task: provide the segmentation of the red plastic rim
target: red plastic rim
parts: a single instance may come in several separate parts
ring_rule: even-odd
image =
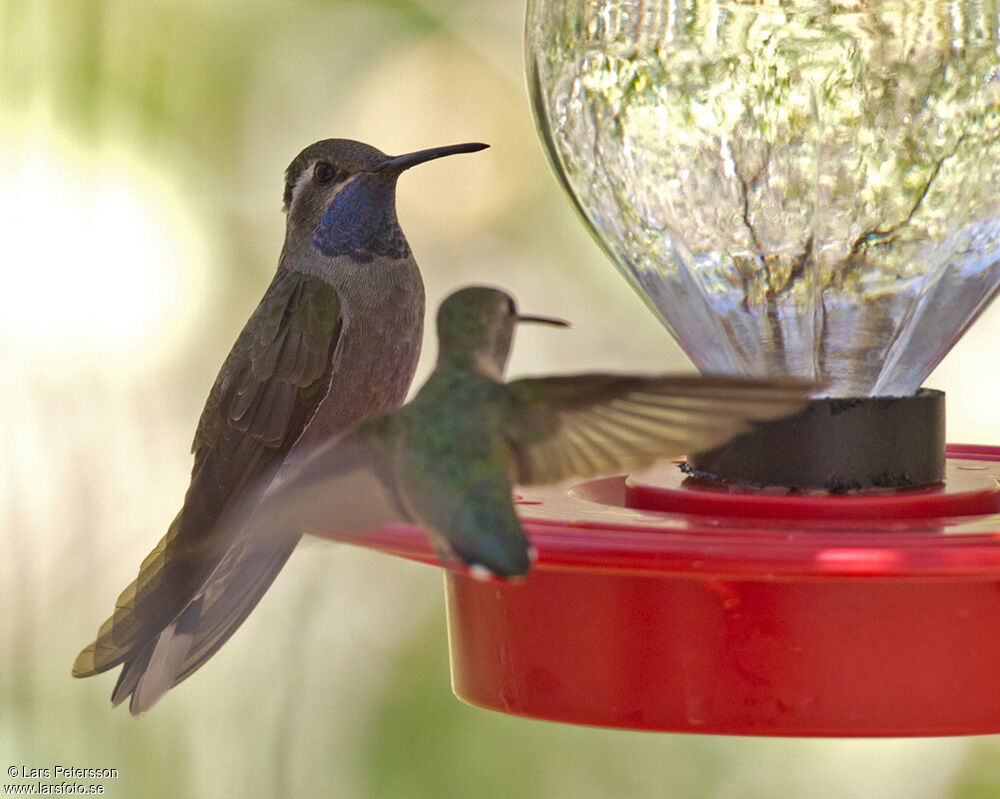
[[[771,490],[743,491],[713,482],[684,476],[675,465],[660,467],[641,475],[630,475],[625,482],[625,505],[631,508],[663,511],[699,516],[728,517],[736,519],[791,519],[798,525],[820,520],[839,521],[855,520],[868,525],[874,520],[901,521],[940,519],[995,513],[1000,507],[1000,485],[991,475],[990,465],[984,461],[954,460],[947,463],[947,482],[938,486],[910,490],[874,489],[860,494],[792,493]]]
[[[945,485],[934,489],[865,496],[782,496],[771,493],[735,494],[685,480],[673,468],[521,494],[518,511],[540,556],[528,578],[517,583],[481,582],[461,572],[448,572],[445,582],[454,691],[466,702],[503,712],[558,721],[638,729],[731,734],[818,736],[898,736],[1000,733],[1000,447],[950,446]],[[437,563],[421,530],[400,526],[374,532],[357,541],[408,558]]]
[[[663,466],[639,476],[602,478],[564,487],[520,490],[515,500],[524,525],[540,556],[534,569],[673,575],[708,575],[717,577],[848,578],[861,575],[891,578],[1000,579],[1000,447],[957,445],[948,447],[947,480],[944,487],[863,495],[779,495],[763,492],[739,493],[721,492],[684,476],[674,465]],[[420,528],[394,525],[353,538],[353,542],[426,563],[439,563]]]

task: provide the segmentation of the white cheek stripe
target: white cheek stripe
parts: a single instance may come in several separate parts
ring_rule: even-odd
[[[311,162],[308,167],[301,172],[292,190],[292,200],[289,206],[293,205],[298,198],[303,184],[311,179],[312,172],[316,162]]]
[[[313,161],[302,172],[297,179],[292,189],[292,199],[289,208],[294,205],[298,198],[304,184],[310,181],[317,161]],[[334,194],[338,193],[346,185],[357,178],[359,175],[352,175],[346,180],[339,184],[335,184],[335,189]]]

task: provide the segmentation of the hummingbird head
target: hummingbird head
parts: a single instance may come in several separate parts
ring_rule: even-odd
[[[434,148],[392,157],[364,143],[346,139],[327,139],[312,144],[295,157],[286,172],[284,200],[289,237],[310,235],[312,247],[327,256],[349,255],[361,261],[368,261],[377,256],[406,257],[410,250],[397,223],[395,209],[395,184],[400,173],[411,166],[451,154],[478,151],[489,145],[470,143]]]
[[[457,290],[443,301],[437,314],[437,331],[439,343],[438,364],[468,369],[496,380],[501,380],[509,357],[514,330],[518,323],[536,323],[567,327],[568,323],[559,319],[519,314],[513,296],[500,289],[483,286],[474,286]]]

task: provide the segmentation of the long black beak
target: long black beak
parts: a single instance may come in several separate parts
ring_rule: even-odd
[[[428,149],[389,158],[373,168],[371,172],[379,172],[390,170],[398,173],[411,167],[431,160],[455,154],[477,152],[490,146],[483,143],[464,143]]]
[[[568,328],[571,326],[569,322],[560,319],[548,317],[529,315],[518,315],[516,319],[518,323],[534,323]]]

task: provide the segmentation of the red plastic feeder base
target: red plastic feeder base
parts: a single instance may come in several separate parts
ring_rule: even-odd
[[[864,496],[817,496],[731,493],[687,479],[672,465],[637,476],[590,481],[567,489],[525,492],[519,510],[540,557],[529,577],[520,583],[480,582],[463,573],[447,572],[446,589],[454,692],[465,701],[501,712],[566,722],[636,729],[747,735],[822,736],[932,736],[1000,733],[1000,448],[949,446],[946,485],[937,488]],[[406,557],[436,563],[420,531],[396,526],[371,535],[366,543]]]

